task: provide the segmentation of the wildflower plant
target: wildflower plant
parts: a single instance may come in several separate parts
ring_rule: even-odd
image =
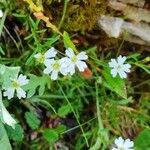
[[[124,140],[122,137],[116,138],[113,145],[112,139],[117,135],[122,133],[126,138],[128,134],[127,127],[130,131],[138,129],[137,133],[144,128],[148,126],[148,114],[147,107],[149,104],[146,94],[142,94],[137,106],[131,107],[135,103],[136,93],[136,88],[146,83],[149,87],[149,80],[138,84],[131,90],[134,83],[132,78],[127,78],[131,70],[137,69],[144,70],[146,74],[145,79],[150,74],[149,63],[149,57],[139,61],[141,57],[137,54],[129,56],[128,53],[124,56],[120,55],[116,58],[112,58],[112,52],[107,55],[101,56],[100,52],[92,45],[82,45],[76,46],[76,42],[80,42],[63,30],[62,25],[65,18],[67,3],[75,3],[75,2],[64,0],[64,9],[61,21],[58,27],[51,23],[51,20],[47,17],[43,1],[24,0],[22,3],[26,9],[25,1],[29,5],[28,9],[21,10],[13,8],[11,5],[0,5],[3,8],[8,7],[4,13],[0,10],[0,34],[1,38],[0,47],[1,60],[0,69],[0,137],[0,149],[5,148],[9,150],[14,149],[26,149],[26,144],[28,149],[38,149],[42,147],[42,149],[81,149],[97,150],[101,149],[122,150],[132,150],[136,148],[139,150],[143,150],[140,145],[141,137],[149,140],[149,130],[140,135],[137,141],[135,136],[135,143],[129,139]],[[5,25],[5,21],[8,22],[11,20],[10,13],[13,17],[17,17],[18,22],[24,26],[15,25],[13,32]],[[66,133],[69,138],[71,137],[70,143],[63,138]],[[146,100],[142,101],[143,96]],[[146,148],[150,145],[147,143]],[[12,12],[8,12],[9,8]],[[14,38],[13,34],[17,35]],[[142,115],[141,110],[144,110]],[[28,11],[30,8],[30,14]]]

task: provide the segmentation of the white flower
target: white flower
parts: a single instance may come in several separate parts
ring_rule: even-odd
[[[0,117],[3,123],[8,125],[12,127],[13,128],[15,128],[15,124],[18,123],[14,120],[6,109],[2,101],[2,95],[0,90]]]
[[[55,57],[57,53],[56,49],[53,47],[51,48],[43,54],[39,53],[35,54],[34,56],[37,60],[38,62],[43,63],[44,63],[48,60]]]
[[[0,18],[4,17],[3,16],[3,12],[4,11],[0,10]]]
[[[6,91],[4,92],[4,96],[7,96],[9,100],[10,99],[14,97],[14,95],[16,89],[17,95],[17,96],[19,99],[27,97],[26,96],[26,92],[20,87],[27,84],[28,84],[29,80],[25,78],[27,77],[25,75],[24,77],[21,73],[18,77],[19,78],[13,79],[12,78],[11,83],[10,87],[6,88],[8,89],[5,88]]]
[[[111,73],[113,77],[116,77],[118,73],[121,78],[126,78],[127,77],[127,73],[131,72],[130,71],[131,65],[129,64],[124,64],[124,63],[126,59],[126,58],[124,55],[122,58],[121,54],[117,59],[118,60],[114,59],[111,59],[111,62],[109,62],[109,67],[111,67],[112,68]]]
[[[64,75],[67,75],[66,69],[62,67],[62,62],[61,61],[63,60],[59,59],[61,60],[56,60],[53,59],[45,61],[45,65],[46,67],[43,72],[46,74],[51,74],[51,78],[52,80],[56,80],[58,78],[58,74],[59,72]]]
[[[134,150],[133,148],[134,144],[133,141],[132,141],[129,139],[124,140],[122,137],[120,137],[114,140],[116,141],[114,142],[116,146],[114,146],[116,147],[111,150]]]
[[[66,52],[67,57],[62,58],[62,63],[63,67],[67,69],[67,72],[71,74],[72,76],[75,72],[75,68],[76,66],[79,70],[79,71],[83,72],[87,67],[86,63],[84,61],[89,58],[88,57],[86,54],[86,52],[82,52],[77,55],[76,56],[71,48],[67,48],[69,49],[66,49],[65,54]]]

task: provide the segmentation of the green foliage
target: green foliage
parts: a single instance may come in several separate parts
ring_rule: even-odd
[[[112,91],[115,92],[120,96],[125,99],[127,99],[127,94],[126,90],[125,81],[118,76],[114,78],[112,76],[110,73],[110,71],[107,67],[103,72],[103,75],[105,79],[104,86],[108,88]]]
[[[63,125],[59,125],[57,128],[51,129],[44,129],[43,135],[46,140],[51,144],[55,144],[53,143],[56,142],[59,138],[60,134],[64,132],[66,129],[67,128]]]
[[[150,150],[150,129],[146,129],[142,131],[135,140],[135,144],[136,150]]]
[[[29,84],[26,85],[25,88],[28,92],[28,96],[26,97],[32,97],[36,92],[37,87],[38,89],[38,93],[40,96],[43,95],[44,91],[45,93],[45,88],[48,84],[49,86],[50,80],[49,76],[42,75],[44,76],[39,77],[35,75],[30,75],[32,74],[29,75],[30,79]]]
[[[1,77],[0,75],[1,78],[0,79],[3,84],[2,87],[4,88],[8,88],[10,85],[11,80],[10,79],[18,78],[17,77],[20,70],[20,67],[8,67],[4,65],[1,65],[0,63],[0,71]]]
[[[24,133],[23,129],[20,124],[16,124],[15,127],[15,129],[11,128],[13,127],[7,126],[6,127],[6,128],[9,139],[19,142],[21,142],[22,141],[24,137]]]
[[[72,41],[71,41],[70,37],[68,33],[64,31],[63,35],[63,39],[65,47],[67,48],[71,48],[76,52],[77,52],[76,48]]]
[[[12,150],[8,137],[3,124],[0,120],[0,150]]]
[[[25,115],[26,122],[27,122],[30,128],[34,130],[37,129],[38,129],[39,125],[40,125],[40,121],[34,113],[30,112],[26,112]]]
[[[58,133],[54,130],[52,129],[45,129],[43,133],[44,138],[51,144],[52,144],[57,141],[59,137]]]
[[[64,117],[70,113],[72,112],[72,111],[69,105],[65,105],[61,106],[58,110],[58,114],[60,117]]]

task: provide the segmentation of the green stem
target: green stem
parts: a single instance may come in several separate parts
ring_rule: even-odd
[[[87,147],[89,147],[89,144],[83,129],[81,124],[80,123],[80,122],[77,115],[76,114],[73,107],[72,106],[70,102],[66,96],[62,88],[58,82],[58,84],[60,89],[65,99],[69,105],[76,119],[83,134],[83,136],[85,139]]]
[[[58,29],[60,29],[63,24],[66,13],[67,8],[68,0],[64,0],[64,3],[63,14],[59,24]]]

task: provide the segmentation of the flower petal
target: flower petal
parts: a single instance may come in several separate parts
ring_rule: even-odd
[[[116,77],[118,72],[117,73],[117,69],[112,69],[111,71],[111,75],[114,77]]]
[[[68,57],[71,58],[74,56],[75,56],[74,51],[70,48],[68,48],[68,50],[67,48],[65,52]]]
[[[83,72],[85,69],[86,67],[87,69],[87,66],[85,62],[83,61],[78,61],[76,64],[79,70],[79,71]]]
[[[127,148],[131,148],[135,145],[134,144],[131,140],[130,142],[130,139],[126,139],[124,143],[124,147]]]
[[[24,85],[28,84],[29,80],[28,81],[27,76],[20,74],[17,80],[17,81],[20,85]]]
[[[56,56],[57,52],[55,48],[53,47],[51,47],[47,52],[46,51],[44,55],[45,57],[46,58],[52,58]]]
[[[53,59],[47,59],[44,61],[44,65],[48,67],[56,61]]]
[[[17,93],[17,96],[19,99],[24,98],[26,97],[26,93],[22,88],[18,88],[16,89]]]
[[[65,67],[69,66],[70,62],[71,64],[71,59],[67,57],[63,57],[65,58],[61,58],[60,61],[62,67],[67,68]]]
[[[60,73],[65,76],[65,74],[66,76],[69,72],[67,67],[63,68],[61,66],[60,71]]]
[[[111,59],[111,60],[108,64],[110,65],[108,66],[114,68],[118,66],[118,64],[116,60],[115,59]]]
[[[122,68],[125,72],[129,73],[131,70],[130,71],[131,65],[129,64],[124,64],[123,66],[122,64]]]
[[[121,54],[117,59],[119,65],[122,65],[125,61],[127,59],[126,56],[123,56],[122,58]]]
[[[50,74],[52,72],[53,68],[50,66],[48,67],[46,67],[43,72],[46,74]]]
[[[84,60],[88,59],[88,55],[87,57],[86,52],[82,52],[78,54],[77,57],[78,60]]]
[[[122,137],[118,137],[120,138],[115,139],[115,142],[116,146],[121,147],[123,146],[124,140]]]
[[[51,79],[54,80],[56,80],[58,77],[58,71],[53,70],[51,75]]]
[[[112,148],[112,150],[119,150],[116,148]]]
[[[121,70],[118,72],[120,77],[123,79],[123,78],[127,78],[127,74],[122,70]]]
[[[14,97],[14,95],[15,89],[13,88],[8,88],[3,94],[3,95],[8,97],[8,99],[10,99]]]
[[[71,74],[69,75],[73,75],[75,72],[75,64],[71,63],[70,64],[68,67],[68,72]]]

